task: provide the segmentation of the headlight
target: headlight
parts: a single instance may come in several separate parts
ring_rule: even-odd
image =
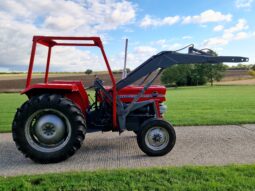
[[[163,115],[167,110],[167,106],[165,104],[161,103],[159,107],[160,109],[160,114]]]

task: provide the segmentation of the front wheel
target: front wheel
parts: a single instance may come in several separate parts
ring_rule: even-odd
[[[51,94],[44,94],[32,98],[23,104],[16,114],[13,123],[13,138],[18,149],[26,156],[36,162],[43,163],[51,163],[63,161],[74,154],[81,146],[84,139],[86,129],[84,116],[78,107],[70,100],[65,98],[60,95]]]
[[[176,137],[175,131],[173,127],[167,122],[163,120],[157,119],[152,119],[144,123],[141,128],[137,135],[137,139],[138,145],[143,152],[150,156],[161,156],[166,154],[170,152],[174,146],[175,145]]]

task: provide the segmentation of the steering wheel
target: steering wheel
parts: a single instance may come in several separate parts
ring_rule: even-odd
[[[102,88],[104,86],[102,85],[103,83],[104,82],[97,77],[94,81],[94,83],[90,86],[89,86],[86,88],[84,89],[88,90],[93,88],[97,89],[97,90]]]

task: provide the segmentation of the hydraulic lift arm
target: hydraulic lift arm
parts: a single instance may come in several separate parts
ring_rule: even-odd
[[[156,55],[153,56],[147,60],[145,62],[135,69],[130,73],[129,73],[127,77],[119,81],[116,86],[117,90],[117,91],[133,83],[143,77],[147,75],[160,68],[165,69],[172,66],[172,65],[179,64],[184,64],[213,63],[211,64],[216,63],[214,64],[225,62],[247,62],[249,59],[245,57],[231,56],[215,56],[201,50],[196,49],[193,47],[189,47],[189,52],[185,54],[183,53],[179,53],[175,51],[165,51],[161,52]]]

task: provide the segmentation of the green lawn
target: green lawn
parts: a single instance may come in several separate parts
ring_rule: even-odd
[[[15,190],[19,191],[26,190],[93,190],[98,190],[102,191],[107,190],[111,191],[116,190],[165,190],[179,191],[182,190],[204,190],[209,191],[222,190],[237,191],[255,190],[255,165],[239,165],[241,166],[209,167],[176,167],[156,168],[124,170],[108,170],[110,171],[103,170],[91,172],[64,173],[60,174],[50,174],[31,176],[7,177],[8,178],[0,177],[0,190]]]
[[[210,87],[206,86],[204,87],[191,87],[172,89],[168,90],[167,95],[167,102],[168,109],[165,118],[170,121],[174,125],[205,125],[228,124],[234,124],[255,123],[255,86],[220,86]],[[0,132],[8,132],[11,128],[11,124],[16,108],[20,106],[27,98],[18,94],[0,94]]]
[[[18,94],[10,93],[6,94],[0,94],[0,132],[7,132],[11,130],[11,124],[15,113],[17,108],[26,100],[26,96],[22,96]]]
[[[167,99],[167,103],[168,109],[165,118],[171,122],[175,125],[215,125],[232,124],[236,124],[255,123],[255,86],[216,86],[214,87],[206,87],[180,88],[168,90]]]

